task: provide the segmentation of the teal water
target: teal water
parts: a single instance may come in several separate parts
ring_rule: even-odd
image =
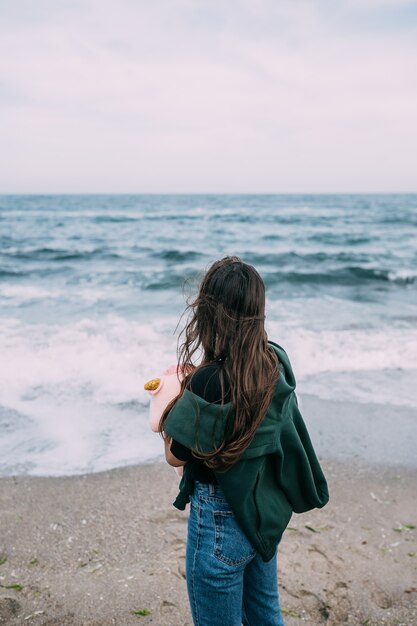
[[[160,454],[160,443],[146,428],[146,400],[141,384],[175,360],[175,327],[188,295],[194,292],[202,271],[221,255],[236,254],[257,267],[267,285],[267,327],[270,337],[287,348],[297,376],[299,391],[326,399],[417,407],[416,371],[417,360],[417,195],[282,195],[94,196],[0,196],[0,371],[3,382],[0,392],[0,473],[59,474],[92,471],[155,458]]]

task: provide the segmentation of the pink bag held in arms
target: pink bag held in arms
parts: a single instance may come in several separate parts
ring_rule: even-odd
[[[150,425],[153,432],[159,432],[159,423],[163,413],[168,404],[179,394],[183,377],[182,372],[177,365],[173,365],[163,372],[162,377],[153,379],[149,381],[144,385],[144,389],[150,394],[150,413],[149,415]]]
[[[144,385],[144,389],[150,394],[150,412],[149,416],[150,426],[153,432],[159,432],[159,425],[163,412],[169,403],[179,394],[183,377],[182,370],[177,365],[173,365],[163,372],[162,377],[153,379],[149,381]],[[183,473],[183,467],[177,467],[175,470],[178,476],[181,477]]]

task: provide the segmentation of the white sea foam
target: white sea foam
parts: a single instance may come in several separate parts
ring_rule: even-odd
[[[352,329],[338,330],[307,330],[292,323],[287,326],[273,322],[269,324],[271,339],[285,337],[285,348],[289,355],[297,378],[299,392],[317,395],[322,398],[340,400],[417,407],[417,388],[413,381],[417,379],[417,329],[409,328]]]
[[[61,474],[99,470],[119,465],[153,459],[161,454],[161,441],[148,428],[146,407],[148,399],[142,385],[148,379],[159,374],[167,365],[175,361],[175,341],[163,324],[140,324],[109,316],[99,321],[85,320],[65,326],[28,325],[13,319],[3,320],[0,336],[1,375],[0,405],[27,417],[23,421],[13,420],[6,432],[0,415],[0,431],[3,427],[0,448],[2,472],[12,471],[16,465],[33,474]]]
[[[148,429],[147,408],[148,397],[142,385],[147,379],[156,376],[175,360],[174,319],[156,320],[147,324],[112,315],[98,319],[87,319],[61,326],[28,324],[12,318],[3,320],[0,332],[0,374],[2,382],[0,390],[0,470],[4,473],[23,472],[58,475],[102,470],[116,466],[155,459],[162,454],[161,440]],[[391,403],[417,406],[417,398],[413,386],[409,384],[417,362],[417,329],[322,331],[311,331],[290,325],[286,328],[272,321],[268,326],[271,338],[279,341],[282,336],[297,376],[299,391],[329,398]]]
[[[417,277],[417,269],[413,269],[401,269],[394,271],[389,271],[388,276],[389,280],[396,282],[413,282]]]
[[[82,301],[90,304],[94,304],[103,301],[108,302],[114,300],[120,302],[127,299],[131,295],[128,288],[124,286],[112,286],[106,285],[89,287],[84,287],[79,285],[65,286],[65,288],[55,287],[51,287],[47,288],[30,284],[18,284],[4,283],[0,285],[0,302],[14,306],[18,306],[31,302],[41,302],[47,300],[60,300],[64,299],[69,304]]]
[[[53,298],[60,298],[64,293],[63,289],[55,288],[47,288],[31,285],[21,285],[4,283],[0,285],[0,298],[3,298],[12,300],[15,306],[27,301],[39,300]]]
[[[417,329],[409,328],[350,329],[338,330],[318,330],[312,331],[292,325],[288,328],[279,323],[270,323],[270,333],[271,339],[285,337],[285,348],[290,355],[295,370],[298,374],[298,379],[319,373],[351,371],[381,371],[389,369],[400,369],[407,370],[416,368],[417,362]]]
[[[98,320],[85,319],[76,323],[59,326],[26,324],[14,319],[3,319],[0,335],[0,348],[2,356],[0,402],[11,401],[12,397],[16,397],[50,394],[71,398],[75,394],[81,397],[90,397],[94,402],[103,403],[127,402],[138,399],[138,385],[142,379],[162,367],[166,366],[166,360],[175,358],[175,344],[173,336],[166,338],[162,335],[167,323],[143,324],[110,315]]]

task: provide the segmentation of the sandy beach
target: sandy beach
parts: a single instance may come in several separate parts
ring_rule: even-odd
[[[173,470],[163,463],[124,468],[96,474],[58,478],[12,477],[1,479],[0,552],[0,624],[48,626],[129,626],[135,624],[166,626],[191,626],[186,593],[184,559],[187,515],[172,508],[177,481]],[[332,626],[337,624],[411,626],[416,623],[416,577],[417,563],[415,498],[417,471],[400,467],[364,466],[357,463],[323,462],[331,492],[331,502],[325,509],[293,517],[280,547],[279,569],[282,608],[287,626],[303,623]]]

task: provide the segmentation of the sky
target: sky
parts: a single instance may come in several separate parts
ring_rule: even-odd
[[[0,193],[366,193],[417,192],[417,0],[0,0]]]

